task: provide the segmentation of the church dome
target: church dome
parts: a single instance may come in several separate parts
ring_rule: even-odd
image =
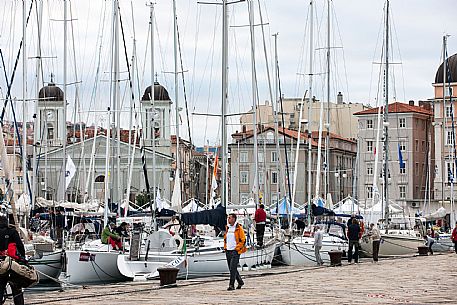
[[[155,82],[154,85],[154,100],[159,101],[169,101],[170,99],[168,92],[165,88],[157,82]],[[151,86],[148,86],[146,89],[142,98],[142,101],[145,101],[150,100],[151,88]]]
[[[63,91],[52,82],[51,81],[48,85],[40,89],[39,94],[39,98],[40,100],[51,101],[63,101],[64,99],[64,95]]]
[[[457,54],[454,54],[448,58],[448,67],[447,78],[446,82],[450,81],[452,83],[457,82]],[[444,63],[442,63],[436,72],[435,83],[442,83],[444,75],[443,66]]]

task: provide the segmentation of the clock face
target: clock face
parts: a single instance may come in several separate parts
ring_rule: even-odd
[[[54,111],[47,111],[46,116],[47,114],[47,119],[49,120],[53,120],[54,118]]]

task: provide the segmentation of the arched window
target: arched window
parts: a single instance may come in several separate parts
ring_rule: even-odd
[[[103,175],[99,175],[101,176],[97,176],[95,179],[95,182],[104,182],[105,178],[105,176]]]
[[[49,140],[53,140],[54,138],[54,124],[52,123],[47,123],[47,137]]]

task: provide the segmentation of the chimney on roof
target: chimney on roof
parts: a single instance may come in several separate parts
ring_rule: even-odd
[[[341,92],[338,92],[337,97],[337,104],[342,104],[343,102],[343,96]]]
[[[410,100],[409,103],[410,106],[414,106],[414,100]]]
[[[427,101],[419,101],[419,106],[427,110],[431,111],[431,104]]]

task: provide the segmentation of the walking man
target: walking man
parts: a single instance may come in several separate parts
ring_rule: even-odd
[[[370,226],[370,230],[368,233],[368,234],[372,240],[372,248],[373,262],[378,262],[378,258],[379,250],[380,246],[381,236],[379,229],[376,227],[374,223],[371,223]]]
[[[348,227],[348,237],[349,241],[348,258],[348,262],[352,264],[352,258],[354,258],[355,263],[358,263],[359,253],[359,247],[360,249],[359,243],[360,231],[361,233],[360,227],[356,218],[353,218],[352,222]],[[354,255],[353,252],[353,247],[354,249]]]
[[[235,290],[234,284],[236,279],[238,285],[235,289],[241,289],[244,283],[237,269],[239,261],[240,255],[246,251],[246,238],[244,230],[240,224],[235,220],[237,219],[236,214],[229,214],[228,219],[228,224],[226,227],[226,232],[224,236],[224,248],[226,251],[226,257],[228,266],[230,273],[230,277],[229,286],[226,290]]]
[[[257,247],[262,247],[263,245],[263,241],[266,223],[266,213],[264,210],[264,205],[260,204],[258,209],[255,212],[254,219],[256,226]]]
[[[323,235],[322,231],[320,231],[318,226],[315,226],[314,229],[314,244],[313,244],[315,255],[317,265],[319,266],[323,265],[323,261],[320,255],[320,251],[322,247]]]
[[[451,239],[454,244],[454,248],[456,255],[457,253],[457,221],[455,225],[455,226],[452,232]]]

